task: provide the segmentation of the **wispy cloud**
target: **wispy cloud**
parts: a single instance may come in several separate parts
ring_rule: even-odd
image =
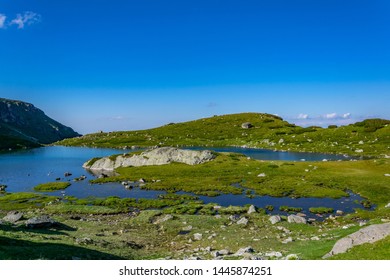
[[[6,16],[4,14],[0,14],[0,29],[2,28],[6,28],[5,27]]]
[[[302,114],[302,113],[298,115],[297,119],[308,119],[309,117],[309,115],[307,114]]]
[[[17,25],[18,29],[23,29],[26,25],[30,25],[38,22],[41,20],[41,16],[39,14],[29,11],[28,11],[21,14],[17,14],[16,18],[12,20],[11,21],[9,25]]]
[[[290,118],[286,118],[298,125],[303,126],[312,126],[310,125],[326,126],[332,124],[343,125],[351,123],[357,120],[355,119],[357,118],[352,118],[352,114],[351,113],[347,113],[339,114],[334,112],[332,113],[328,113],[321,115],[313,116],[309,116],[309,114],[303,113],[300,114],[296,117]]]

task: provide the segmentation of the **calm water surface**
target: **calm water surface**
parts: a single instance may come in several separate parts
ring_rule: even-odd
[[[82,168],[82,164],[93,157],[100,157],[129,152],[125,150],[54,146],[22,151],[0,154],[0,184],[8,185],[7,192],[34,192],[33,187],[41,183],[52,182],[59,178],[63,181],[69,181],[73,184],[64,191],[51,192],[50,195],[68,195],[83,198],[91,196],[98,197],[114,196],[140,198],[156,198],[165,191],[149,191],[136,188],[128,190],[118,183],[109,183],[101,185],[93,185],[88,182],[96,177]],[[217,197],[210,197],[200,196],[200,199],[206,203],[214,202],[223,206],[253,204],[259,207],[272,204],[277,210],[280,206],[285,205],[304,208],[304,213],[309,207],[318,206],[324,206],[342,210],[346,212],[353,212],[353,208],[362,208],[354,201],[363,199],[352,192],[349,197],[338,199],[301,198],[297,199],[287,198],[277,198],[266,196],[257,196],[253,198],[249,198],[244,195],[221,195]],[[231,152],[242,153],[255,159],[274,160],[300,161],[303,159],[308,161],[337,160],[346,160],[344,156],[322,154],[278,152],[268,150],[237,148],[206,148],[221,152]],[[86,180],[76,182],[72,180],[83,175],[87,176]],[[68,172],[72,174],[69,178],[63,175]],[[205,148],[198,147],[190,149],[200,150]]]

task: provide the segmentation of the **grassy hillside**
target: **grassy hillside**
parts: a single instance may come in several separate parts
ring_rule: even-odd
[[[103,147],[128,148],[132,146],[146,147],[159,145],[160,146],[238,146],[295,151],[337,153],[353,155],[376,156],[383,157],[390,154],[390,121],[377,119],[366,120],[352,125],[338,127],[332,126],[328,128],[314,127],[303,128],[287,122],[279,117],[267,114],[250,113],[217,116],[176,124],[172,123],[158,128],[144,130],[89,134],[79,138],[67,139],[58,143],[59,145]],[[251,128],[242,128],[242,123],[251,123]]]

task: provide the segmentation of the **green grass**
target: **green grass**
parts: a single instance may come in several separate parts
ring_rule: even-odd
[[[7,194],[0,196],[0,210],[19,210],[35,208],[43,208],[47,203],[55,201],[57,198],[55,197],[47,196],[34,193],[7,193]]]
[[[60,190],[64,190],[65,189],[71,185],[69,182],[48,182],[50,183],[46,183],[40,184],[34,187],[34,189],[35,191],[48,192]]]
[[[313,207],[309,208],[309,210],[311,213],[318,214],[333,213],[334,211],[334,209],[333,208],[323,207]]]
[[[131,146],[148,147],[157,145],[164,146],[205,146],[212,147],[241,146],[292,151],[334,153],[361,156],[371,156],[382,157],[389,154],[390,136],[390,121],[377,119],[366,120],[362,122],[346,126],[326,128],[316,127],[303,128],[287,122],[276,116],[256,113],[236,114],[217,116],[181,123],[166,125],[161,127],[145,130],[89,134],[82,137],[64,140],[56,143],[60,145],[122,148]],[[251,122],[253,127],[249,129],[240,128],[243,122]]]

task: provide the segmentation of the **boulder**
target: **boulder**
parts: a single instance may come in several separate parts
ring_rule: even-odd
[[[337,254],[344,253],[348,251],[351,248],[355,246],[367,243],[373,243],[380,240],[385,238],[390,235],[390,223],[386,223],[384,224],[379,224],[373,225],[366,227],[339,240],[336,243],[330,252],[326,254],[323,258],[327,258]]]
[[[169,214],[162,216],[158,216],[154,218],[153,223],[154,224],[159,224],[167,221],[173,219],[173,216]]]
[[[204,163],[212,160],[216,157],[210,150],[199,151],[187,150],[170,147],[163,147],[146,151],[138,155],[120,155],[114,158],[110,157],[104,157],[97,160],[94,159],[84,163],[83,167],[87,169],[98,171],[106,170],[111,171],[119,167],[128,167],[132,166],[137,167],[141,166],[162,165],[169,164],[173,162],[184,163],[190,165],[195,165]]]
[[[306,224],[307,222],[307,220],[303,217],[296,215],[292,215],[288,216],[288,221],[289,223],[293,223]]]
[[[253,205],[251,205],[248,210],[247,214],[250,214],[258,212],[256,211],[256,207]]]
[[[242,123],[241,127],[244,129],[249,129],[253,127],[253,125],[249,122],[244,122],[246,123]]]
[[[11,223],[14,223],[18,221],[23,218],[23,214],[22,212],[14,211],[10,211],[3,219],[3,221]]]
[[[236,256],[243,256],[245,254],[249,254],[254,253],[254,249],[252,247],[248,246],[249,247],[241,248],[233,255]]]
[[[56,226],[58,223],[54,220],[48,216],[41,216],[39,217],[34,217],[26,221],[26,223],[25,223],[28,228],[48,228]]]
[[[281,222],[281,217],[277,215],[273,215],[275,216],[271,216],[269,219],[269,221],[272,223],[270,224],[275,224]]]
[[[202,240],[203,236],[201,233],[196,233],[192,236],[195,238],[193,239],[198,241]]]
[[[247,218],[244,217],[242,218],[238,221],[237,222],[238,226],[239,225],[243,224],[241,225],[247,225],[249,221]]]

